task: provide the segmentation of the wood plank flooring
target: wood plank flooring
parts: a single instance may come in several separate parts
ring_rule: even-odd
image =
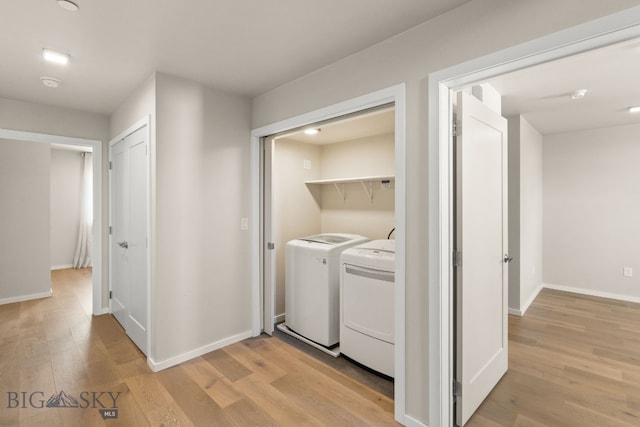
[[[157,373],[150,372],[144,356],[132,343],[112,316],[90,316],[90,270],[60,270],[52,273],[53,297],[0,306],[0,426],[243,426],[394,426],[392,400],[276,338],[262,337],[246,340]],[[63,391],[88,408],[41,408],[51,396]],[[103,405],[110,409],[112,396],[117,396],[118,419],[104,419],[98,409]]]
[[[509,317],[509,370],[468,423],[468,427],[485,426],[573,426],[587,427],[620,426],[640,426],[640,304],[579,295],[544,289],[523,317]]]

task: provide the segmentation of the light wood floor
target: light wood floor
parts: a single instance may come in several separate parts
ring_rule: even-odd
[[[257,337],[207,354],[175,367],[154,374],[147,366],[145,358],[126,336],[112,315],[90,317],[90,270],[61,270],[52,273],[53,297],[44,299],[0,306],[0,426],[229,426],[376,426],[397,425],[393,420],[393,401],[279,340],[271,337]],[[96,408],[31,408],[29,397],[36,392],[32,403],[38,406],[39,401],[61,391],[69,394],[81,403],[81,392],[122,392],[117,399],[118,418],[103,420]],[[105,394],[99,402],[109,403],[110,398]]]
[[[640,426],[640,304],[636,304],[547,290],[543,290],[523,318],[509,316],[509,371],[466,425],[471,427],[482,426],[585,426]]]

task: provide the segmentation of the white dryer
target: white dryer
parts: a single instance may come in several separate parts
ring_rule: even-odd
[[[342,354],[374,370],[394,378],[395,309],[395,240],[376,240],[348,249],[341,254],[342,269],[341,274],[341,309],[340,350]]]
[[[340,272],[340,255],[344,250],[367,241],[366,237],[350,234],[330,233],[332,234],[320,234],[289,241],[286,246],[285,263],[285,298],[286,326],[296,333],[323,346],[333,346],[339,342]]]

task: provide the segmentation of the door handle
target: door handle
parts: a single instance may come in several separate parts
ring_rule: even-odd
[[[121,242],[117,242],[118,245],[123,248],[128,249],[128,243],[127,241],[123,241]]]
[[[509,263],[513,261],[513,257],[511,257],[507,254],[505,254],[504,257],[503,261],[506,263]]]

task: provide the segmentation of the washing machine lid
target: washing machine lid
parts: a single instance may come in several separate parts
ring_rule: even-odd
[[[386,239],[372,241],[350,248],[344,251],[341,256],[341,263],[348,264],[387,271],[395,272],[395,241]]]
[[[367,238],[362,236],[353,234],[335,233],[324,233],[301,238],[297,240],[330,245],[339,245],[349,243],[351,243],[355,240],[363,241]]]

